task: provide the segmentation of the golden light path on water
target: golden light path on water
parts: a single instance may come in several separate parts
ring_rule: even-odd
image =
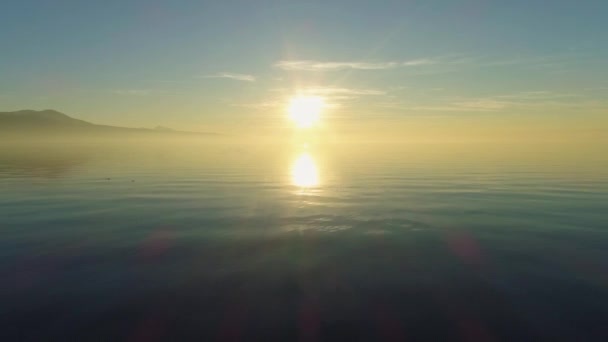
[[[307,152],[303,152],[296,158],[292,165],[291,170],[291,177],[293,185],[298,186],[304,188],[315,187],[319,185],[319,174],[317,166],[315,162],[311,156]]]

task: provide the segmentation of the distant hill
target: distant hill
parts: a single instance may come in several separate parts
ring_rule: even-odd
[[[12,112],[0,112],[0,134],[25,135],[31,134],[58,135],[97,135],[117,134],[140,135],[152,136],[173,135],[207,136],[218,134],[210,133],[182,132],[159,126],[153,129],[139,128],[130,128],[102,125],[95,124],[74,118],[54,110],[44,110],[40,111],[30,110],[23,110]]]

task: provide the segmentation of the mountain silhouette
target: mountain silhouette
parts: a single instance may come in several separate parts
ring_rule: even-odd
[[[0,112],[0,134],[11,134],[15,135],[28,134],[52,134],[88,135],[92,134],[96,135],[113,134],[138,134],[159,136],[166,135],[218,135],[213,133],[183,132],[159,126],[153,129],[141,128],[130,128],[104,125],[100,125],[73,118],[67,115],[51,109],[39,111],[31,110],[23,110],[11,112]]]

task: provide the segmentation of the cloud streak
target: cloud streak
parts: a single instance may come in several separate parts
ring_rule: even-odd
[[[254,82],[256,81],[256,77],[252,75],[233,73],[223,72],[221,73],[217,73],[219,74],[205,76],[205,78],[221,78],[235,80],[237,81]]]
[[[510,58],[504,58],[493,59],[489,57],[477,56],[455,55],[449,55],[430,58],[423,58],[401,61],[366,62],[360,61],[330,61],[308,60],[282,60],[277,62],[274,66],[285,71],[308,71],[325,72],[345,70],[361,70],[365,71],[382,70],[401,68],[416,68],[434,65],[442,67],[437,70],[433,69],[422,69],[421,72],[443,72],[452,70],[467,66],[472,67],[494,67],[517,66],[525,65],[535,67],[556,68],[562,66],[564,60],[555,56],[522,56]]]
[[[402,63],[402,66],[408,67],[413,66],[415,66],[430,65],[439,63],[436,60],[428,58],[422,58],[424,59],[419,59],[406,61]]]
[[[426,111],[441,111],[464,112],[492,112],[503,111],[509,109],[522,109],[526,110],[551,108],[556,106],[560,108],[569,107],[587,107],[590,103],[583,96],[576,94],[562,93],[558,93],[542,90],[544,91],[530,91],[504,95],[499,95],[481,98],[468,98],[453,99],[444,104],[434,105],[411,106],[407,109]]]
[[[236,103],[230,104],[231,106],[236,107],[242,107],[255,109],[260,110],[266,110],[279,108],[285,104],[279,101],[263,101],[265,102],[251,103]]]
[[[287,71],[327,71],[352,70],[383,70],[401,67],[411,67],[435,64],[438,62],[428,58],[423,59],[419,59],[400,62],[388,61],[390,62],[362,62],[358,61],[342,62],[329,62],[310,60],[283,60],[276,63],[274,67]]]
[[[378,95],[384,95],[387,93],[384,91],[373,89],[362,89],[340,88],[336,88],[328,87],[326,88],[314,88],[306,89],[306,93],[313,95],[330,96],[336,95],[353,96]]]

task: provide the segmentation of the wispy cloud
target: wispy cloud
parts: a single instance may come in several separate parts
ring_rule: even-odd
[[[418,59],[406,61],[402,63],[402,65],[407,67],[410,66],[417,66],[428,65],[437,64],[438,62],[437,60],[428,58],[423,58],[425,59]]]
[[[178,95],[180,91],[170,90],[159,89],[131,88],[126,88],[124,89],[115,89],[107,90],[111,93],[116,95],[125,96],[142,97],[162,95],[163,96],[171,96]]]
[[[411,106],[406,109],[418,111],[439,111],[462,112],[491,112],[503,110],[509,106],[511,102],[505,101],[500,101],[489,99],[478,99],[474,100],[455,102],[439,105],[431,105]]]
[[[305,95],[320,96],[325,97],[327,104],[331,107],[339,107],[345,101],[349,101],[357,99],[364,96],[386,96],[386,92],[381,90],[371,89],[355,89],[351,88],[329,87],[321,87],[317,88],[309,88],[300,92]]]
[[[584,88],[584,90],[608,90],[608,86],[595,86],[597,87],[592,87]]]
[[[361,70],[380,70],[393,68],[399,66],[399,63],[395,62],[380,62],[376,63],[364,62],[326,62],[310,60],[283,60],[275,64],[275,66],[281,69],[289,71],[297,70],[312,71],[330,71],[350,69]]]
[[[466,71],[483,68],[515,68],[519,69],[526,68],[531,68],[553,73],[557,72],[564,71],[572,57],[565,55],[554,55],[536,56],[532,55],[508,56],[487,56],[475,55],[451,54],[430,58],[426,58],[408,61],[403,63],[404,66],[432,66],[434,67],[416,68],[412,68],[409,72],[415,74],[431,74]]]
[[[444,99],[441,104],[433,105],[428,105],[410,106],[407,108],[413,110],[430,111],[479,112],[492,112],[501,111],[509,109],[543,109],[557,106],[561,108],[571,106],[585,106],[591,103],[585,101],[582,95],[566,93],[560,93],[544,91],[531,91],[477,98],[452,98]]]
[[[263,101],[265,102],[251,103],[236,103],[230,104],[231,106],[236,107],[242,107],[255,109],[262,110],[275,109],[285,105],[279,101]]]
[[[275,93],[281,93],[285,96],[290,96],[296,93],[301,95],[312,96],[323,96],[327,97],[340,96],[350,96],[354,97],[359,96],[374,95],[378,96],[387,94],[387,92],[382,90],[374,89],[370,89],[335,87],[310,87],[296,90],[289,88],[272,88],[267,90]]]
[[[548,91],[543,90],[541,91],[533,91],[521,92],[513,94],[501,95],[494,96],[494,98],[507,99],[523,101],[548,100],[551,99],[560,99],[575,98],[583,96],[579,94],[567,93],[559,93]]]
[[[331,96],[334,95],[357,96],[374,95],[385,95],[386,93],[385,91],[373,89],[362,89],[342,88],[338,88],[327,87],[323,88],[314,88],[306,89],[305,93],[313,95]]]
[[[516,67],[520,68],[522,67],[538,69],[543,69],[550,72],[566,72],[569,65],[574,61],[582,59],[581,55],[565,54],[555,54],[553,55],[523,55],[494,57],[490,56],[483,56],[471,57],[470,64],[480,67],[492,67],[503,68]]]
[[[288,71],[334,71],[351,69],[352,70],[383,70],[404,67],[415,67],[436,64],[440,61],[430,58],[422,58],[403,61],[365,62],[359,61],[327,61],[305,60],[283,60],[276,63],[275,67]]]
[[[252,75],[233,73],[223,72],[221,73],[217,73],[219,74],[205,76],[205,78],[223,78],[235,80],[240,81],[252,82],[256,81],[256,77]]]
[[[383,70],[399,68],[415,68],[434,65],[438,68],[422,68],[418,71],[425,73],[444,72],[458,70],[464,67],[492,67],[525,66],[549,68],[560,68],[566,60],[564,56],[522,56],[504,57],[476,56],[457,54],[452,55],[438,56],[431,58],[421,58],[402,61],[389,61],[375,62],[353,61],[329,61],[307,60],[282,60],[275,63],[275,67],[287,71],[318,71],[316,72],[347,70]]]

